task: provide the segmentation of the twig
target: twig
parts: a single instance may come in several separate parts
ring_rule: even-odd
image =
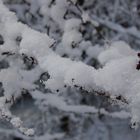
[[[120,25],[107,20],[102,19],[95,16],[92,16],[92,18],[100,24],[107,27],[108,28],[115,31],[125,34],[127,34],[134,37],[138,39],[140,39],[140,31],[135,27],[125,28]]]

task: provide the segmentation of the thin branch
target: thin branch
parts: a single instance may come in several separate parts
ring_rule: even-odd
[[[140,39],[140,31],[135,27],[125,28],[118,24],[114,23],[110,21],[99,18],[96,16],[92,16],[92,18],[100,24],[112,30],[125,34],[127,34],[134,37],[138,39]]]

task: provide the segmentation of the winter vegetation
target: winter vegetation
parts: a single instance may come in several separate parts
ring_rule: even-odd
[[[137,0],[105,0],[101,1],[97,0],[0,0],[0,140],[92,140],[123,140],[127,138],[129,140],[140,139],[139,130],[140,132],[140,54],[139,50],[140,42],[140,2]],[[122,126],[117,129],[117,125]]]

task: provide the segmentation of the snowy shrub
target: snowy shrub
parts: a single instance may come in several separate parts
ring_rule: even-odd
[[[46,112],[48,113],[48,117],[52,118],[54,125],[60,125],[60,128],[70,135],[74,134],[73,130],[79,127],[72,125],[77,123],[79,126],[83,125],[85,120],[92,114],[96,114],[100,117],[104,115],[114,118],[126,119],[131,118],[131,127],[137,129],[140,122],[140,109],[139,105],[140,101],[140,54],[137,50],[133,49],[124,41],[119,41],[122,35],[126,35],[123,40],[128,41],[131,37],[132,42],[134,37],[138,39],[134,44],[139,44],[138,40],[140,37],[139,31],[135,28],[126,28],[124,27],[125,21],[119,20],[115,23],[95,17],[96,11],[103,17],[107,16],[115,21],[118,17],[117,9],[116,8],[114,14],[108,13],[113,9],[103,9],[104,2],[97,2],[100,10],[87,8],[95,1],[93,0],[21,0],[4,0],[0,2],[0,81],[1,85],[0,104],[0,118],[8,121],[19,133],[16,135],[21,135],[22,138],[29,138],[25,136],[31,136],[36,139],[43,140],[47,138],[50,139],[60,138],[61,139],[65,137],[64,133],[57,133],[61,130],[55,130],[56,133],[52,135],[49,134],[53,128],[53,126],[44,126],[51,123],[47,120]],[[44,117],[44,121],[48,124],[44,124],[43,134],[39,134],[32,128],[26,127],[20,117],[12,113],[12,107],[27,96],[34,101],[39,110],[43,111]],[[94,95],[95,97],[104,98],[108,104],[113,106],[118,105],[120,109],[116,111],[108,111],[105,106],[94,106],[94,103],[85,103],[89,100],[88,102],[95,102],[85,96]],[[106,38],[107,34],[106,30],[101,28],[103,24],[112,30],[108,36],[113,36],[112,41],[108,42]],[[75,131],[80,135],[82,128],[80,128]],[[119,3],[116,2],[114,7],[119,8]],[[57,116],[50,115],[57,112],[58,112]],[[113,31],[120,32],[116,35]],[[79,114],[81,117],[77,118]],[[123,14],[120,18],[123,18]],[[24,111],[20,111],[24,114]]]

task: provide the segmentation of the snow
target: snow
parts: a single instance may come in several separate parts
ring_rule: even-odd
[[[93,58],[98,58],[98,60],[100,60],[101,63],[103,63],[101,61],[103,61],[105,59],[101,58],[101,60],[100,60],[100,58],[102,54],[101,53],[103,51],[104,54],[104,49],[100,47],[97,44],[96,46],[89,46],[87,47],[87,51],[86,52],[87,52],[87,55],[92,58],[93,57]],[[99,58],[98,58],[99,57]]]
[[[137,53],[129,47],[126,43],[122,42],[116,42],[111,46],[109,47],[99,55],[100,61],[104,60],[106,62],[104,67],[99,69],[100,70],[96,70],[92,67],[88,66],[80,62],[73,62],[69,60],[62,58],[58,56],[53,56],[48,57],[44,63],[46,66],[52,78],[60,79],[59,78],[64,80],[64,84],[71,86],[77,85],[78,86],[88,91],[91,91],[97,88],[106,92],[110,94],[113,98],[117,96],[122,95],[129,103],[132,108],[130,108],[132,112],[136,112],[133,114],[139,118],[139,112],[138,114],[135,108],[139,108],[137,102],[138,104],[139,101],[137,97],[137,101],[135,98],[136,94],[139,98],[139,76],[140,76],[139,72],[136,68],[138,61]],[[135,107],[133,111],[133,104]],[[116,56],[115,56],[111,54],[116,54]],[[133,115],[132,113],[132,117],[133,119]],[[133,102],[135,102],[135,105],[134,104]],[[119,53],[114,53],[117,52]]]
[[[23,30],[22,34],[23,40],[21,41],[20,48],[21,48],[20,51],[21,55],[23,53],[28,54],[32,56],[34,56],[38,57],[38,58],[43,56],[50,52],[48,48],[54,43],[53,39],[51,39],[45,34],[40,33],[36,31],[30,30],[32,29],[25,28],[25,30]]]
[[[40,74],[45,71],[51,76],[44,84],[50,90],[55,93],[59,90],[63,90],[65,85],[72,88],[78,87],[79,88],[90,93],[94,93],[94,91],[106,93],[112,98],[114,99],[119,96],[124,97],[127,103],[127,107],[131,114],[131,119],[132,127],[136,128],[140,122],[140,109],[139,105],[140,101],[140,72],[136,67],[139,62],[139,59],[137,55],[137,51],[133,50],[128,44],[122,41],[113,42],[106,48],[99,48],[99,46],[92,46],[90,42],[86,41],[83,41],[82,35],[79,31],[79,27],[81,26],[81,20],[74,18],[69,19],[65,21],[63,17],[67,9],[67,1],[56,0],[55,4],[48,15],[55,21],[62,30],[64,32],[62,36],[62,46],[66,52],[72,56],[80,55],[83,50],[86,50],[86,52],[90,58],[97,58],[102,65],[102,68],[97,69],[82,62],[78,61],[74,61],[69,58],[63,58],[52,50],[51,47],[55,42],[55,40],[46,34],[36,31],[25,25],[17,21],[16,15],[8,11],[0,1],[0,28],[6,43],[0,46],[1,53],[9,51],[16,55],[5,58],[9,61],[9,68],[0,70],[0,80],[3,84],[4,90],[4,97],[0,97],[0,109],[1,113],[0,116],[7,118],[10,123],[22,133],[28,136],[34,135],[34,129],[23,128],[20,118],[13,116],[9,110],[9,106],[22,95],[21,91],[25,89],[29,90],[33,98],[37,100],[41,100],[43,105],[46,106],[50,105],[59,109],[65,112],[84,113],[98,113],[98,109],[93,106],[68,104],[67,101],[58,95],[54,95],[50,93],[45,94],[37,92],[34,82],[39,79]],[[25,54],[36,59],[38,65],[34,69],[29,71],[23,67],[24,63],[22,58]],[[114,27],[113,23],[105,22],[104,24],[115,30],[118,30],[123,33],[132,31],[131,35],[139,37],[134,27],[130,30],[126,30],[120,26]],[[126,112],[109,113],[104,110],[101,110],[102,113],[110,115],[111,117],[126,118],[130,117],[130,114]],[[90,17],[86,14],[82,15],[84,22],[88,21]],[[37,12],[37,5],[33,5],[31,9],[32,13]],[[21,40],[19,44],[15,43],[16,36],[20,36]],[[7,105],[6,102],[7,100],[12,102]],[[46,2],[42,0],[39,4]],[[44,8],[40,10],[44,13]],[[99,22],[103,23],[100,19]],[[4,59],[4,56],[0,57]]]
[[[93,89],[94,85],[93,80],[94,76],[95,72],[94,74],[95,70],[91,67],[89,67],[80,62],[78,63],[73,64],[66,74],[65,79],[65,83],[72,86],[76,85],[84,88],[85,89],[89,90]]]
[[[99,54],[98,59],[100,62],[100,63],[104,65],[104,64],[109,62],[111,59],[111,61],[117,59],[122,59],[120,58],[136,55],[136,52],[135,51],[131,49],[129,45],[122,41],[116,41],[118,42],[113,42],[110,46],[110,48],[106,50]]]
[[[82,39],[82,35],[77,31],[75,30],[70,30],[72,31],[65,32],[63,36],[62,41],[64,47],[71,47],[72,43],[74,44],[78,44]]]
[[[53,19],[59,26],[59,27],[63,29],[65,21],[64,22],[64,18],[63,18],[67,9],[67,4],[66,0],[61,0],[61,3],[60,0],[56,0],[56,5],[54,5],[51,9],[51,14],[50,12],[52,19],[53,17]]]
[[[17,70],[15,69],[4,69],[6,70],[1,70],[0,75],[0,79],[3,83],[3,86],[5,90],[5,96],[8,100],[12,98],[10,97],[13,95],[15,95],[16,97],[19,96],[20,89],[21,87],[20,85],[21,77],[18,77],[17,74]]]
[[[80,20],[76,18],[73,18],[69,19],[65,21],[65,25],[64,29],[66,32],[70,32],[69,31],[77,29],[78,30],[81,23],[81,20]]]
[[[22,123],[20,119],[21,118],[16,117],[12,119],[11,120],[11,124],[12,122],[13,126],[18,127],[20,127],[21,123]]]

